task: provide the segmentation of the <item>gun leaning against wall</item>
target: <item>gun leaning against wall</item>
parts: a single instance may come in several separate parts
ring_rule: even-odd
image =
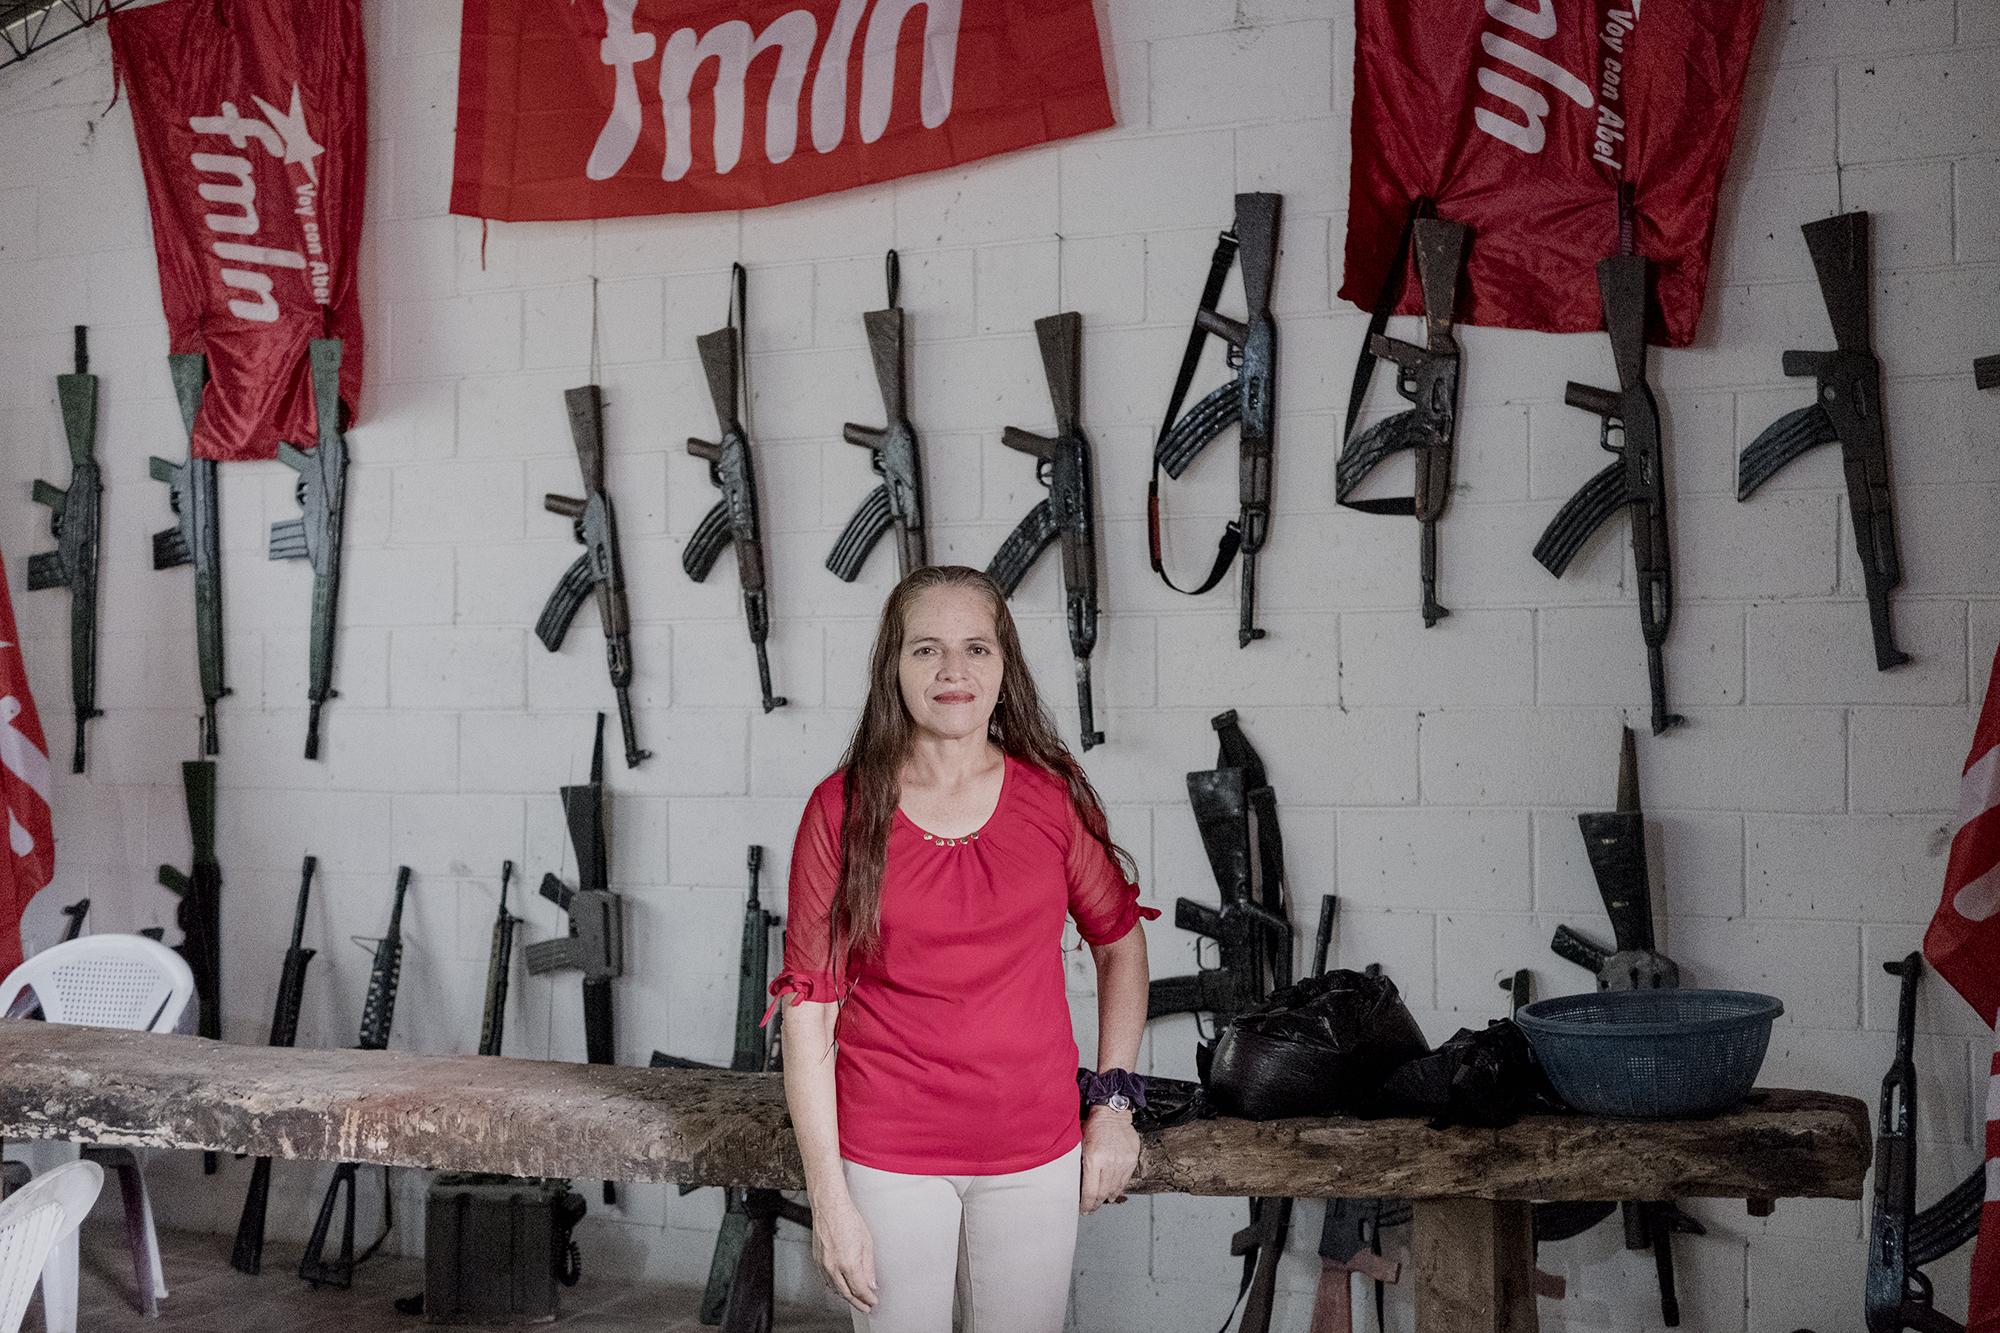
[[[1986,1195],[1986,1170],[1982,1165],[1936,1203],[1920,1212],[1916,1207],[1916,1155],[1917,1089],[1913,1055],[1916,996],[1923,966],[1921,956],[1914,951],[1901,960],[1883,964],[1885,972],[1900,978],[1896,1054],[1882,1084],[1874,1162],[1875,1178],[1865,1290],[1865,1319],[1868,1333],[1901,1333],[1905,1328],[1923,1333],[1964,1333],[1964,1327],[1934,1308],[1932,1282],[1921,1269],[1961,1247],[1976,1236]]]
[[[1239,647],[1266,636],[1255,624],[1256,561],[1269,535],[1276,425],[1277,327],[1270,307],[1278,252],[1282,196],[1265,192],[1236,195],[1234,226],[1220,236],[1154,452],[1154,469],[1148,492],[1149,555],[1152,569],[1170,589],[1193,596],[1204,594],[1218,585],[1239,552],[1243,558]],[[1166,572],[1163,556],[1159,472],[1177,480],[1203,449],[1231,425],[1240,425],[1239,518],[1226,525],[1210,571],[1198,587],[1181,589]],[[1210,333],[1223,340],[1232,379],[1209,393],[1182,417],[1181,411]],[[1247,311],[1244,322],[1219,314],[1217,307],[1225,280],[1240,251]]]
[[[774,1317],[774,1246],[779,1219],[809,1228],[812,1224],[810,1208],[785,1198],[779,1190],[728,1187],[724,1212],[699,1313],[702,1324],[720,1324],[726,1333],[768,1333]],[[749,893],[744,909],[733,1056],[729,1068],[737,1072],[770,1072],[775,1068],[780,1030],[762,1028],[758,1018],[765,1005],[769,974],[770,932],[782,922],[761,905],[758,887],[763,848],[753,845],[748,850]],[[713,1065],[656,1051],[649,1062],[654,1068],[711,1069]],[[682,1185],[682,1195],[701,1186]]]
[[[872,468],[882,479],[852,515],[826,561],[826,567],[844,582],[853,582],[879,539],[894,526],[899,579],[930,563],[924,522],[921,447],[907,413],[907,365],[905,315],[899,304],[900,269],[897,253],[892,250],[887,255],[888,308],[864,313],[863,321],[888,424],[878,430],[848,422],[842,430],[845,441],[871,450]]]
[[[523,919],[510,913],[507,901],[508,890],[514,869],[513,861],[507,860],[503,864],[499,903],[492,932],[478,1055],[498,1056],[502,1053],[506,1007],[510,985],[514,936]]]
[[[375,1254],[393,1229],[393,1205],[388,1166],[382,1168],[382,1223],[378,1235],[357,1257],[355,1250],[357,1163],[339,1162],[320,1207],[299,1268],[299,1276],[313,1286],[330,1285],[344,1290],[351,1286],[354,1269]],[[401,919],[412,873],[409,866],[399,868],[391,913],[385,936],[374,942],[372,963],[356,1049],[383,1050],[388,1047],[399,983],[403,948]],[[330,1261],[323,1252],[341,1192],[345,1199],[339,1255]]]
[[[336,339],[314,339],[310,345],[311,375],[317,416],[318,444],[310,454],[287,441],[278,444],[278,459],[299,475],[296,493],[303,517],[273,523],[269,536],[269,559],[307,559],[314,573],[308,685],[309,717],[304,756],[318,758],[320,714],[325,701],[337,694],[332,687],[348,454],[338,388],[344,343]]]
[[[607,489],[602,390],[595,383],[567,390],[565,398],[574,445],[579,459],[585,494],[581,499],[547,493],[544,508],[571,519],[574,533],[583,549],[552,591],[537,622],[536,633],[549,652],[559,651],[584,596],[596,592],[610,679],[615,693],[628,768],[635,768],[651,753],[638,747],[629,690],[633,674],[630,622],[614,508]]]
[[[38,478],[32,485],[32,500],[49,508],[51,531],[58,549],[30,556],[26,574],[27,589],[69,588],[71,598],[71,688],[77,726],[71,771],[83,774],[86,764],[86,723],[103,714],[96,706],[97,597],[102,495],[101,474],[95,456],[98,378],[88,373],[87,327],[75,326],[75,372],[57,376],[58,396],[72,463],[71,481],[66,491]]]
[[[295,1045],[302,1006],[306,969],[317,951],[301,946],[316,858],[308,854],[304,859],[290,943],[285,954],[275,1001],[268,1046],[287,1048]],[[273,1160],[267,1156],[256,1158],[232,1249],[231,1267],[253,1276],[260,1273]]]
[[[217,701],[231,692],[226,683],[223,632],[218,469],[217,460],[194,457],[192,441],[208,375],[206,356],[199,354],[177,354],[168,356],[170,372],[189,442],[189,459],[180,465],[156,456],[149,458],[150,477],[169,486],[169,505],[177,517],[175,526],[153,534],[153,566],[156,571],[187,565],[193,566],[197,658],[204,705],[203,752],[211,757],[219,752],[216,715]]]
[[[1347,436],[1336,468],[1336,496],[1341,504],[1364,512],[1415,517],[1420,525],[1420,573],[1423,596],[1422,613],[1427,628],[1450,613],[1437,599],[1437,526],[1450,500],[1461,356],[1454,334],[1457,290],[1465,265],[1472,233],[1465,225],[1434,218],[1419,218],[1412,225],[1417,268],[1423,294],[1426,342],[1421,346],[1371,332],[1348,409]],[[1354,427],[1375,358],[1393,361],[1398,369],[1397,392],[1414,406],[1357,434]],[[1406,448],[1415,459],[1415,483],[1412,498],[1350,499],[1351,494],[1380,462]]]
[[[705,580],[725,545],[734,545],[746,619],[757,662],[763,709],[767,713],[787,703],[785,697],[773,695],[767,649],[770,621],[768,587],[751,442],[744,421],[747,399],[744,378],[747,272],[740,263],[732,269],[732,296],[729,320],[723,328],[698,336],[697,343],[719,424],[720,438],[716,443],[690,437],[686,445],[690,454],[708,462],[711,482],[721,490],[721,498],[699,524],[683,551],[683,570],[698,583]]]
[[[1787,350],[1782,359],[1786,375],[1815,377],[1815,402],[1773,421],[1743,452],[1739,461],[1738,498],[1743,501],[1793,459],[1821,444],[1840,444],[1851,521],[1863,571],[1878,670],[1886,670],[1911,660],[1895,643],[1889,596],[1901,581],[1883,406],[1881,366],[1873,348],[1870,315],[1869,214],[1855,211],[1804,225],[1803,230],[1835,338],[1836,350],[1829,352]]]
[[[1618,390],[1604,390],[1572,381],[1567,385],[1565,402],[1601,417],[1600,444],[1615,458],[1562,506],[1535,546],[1533,557],[1558,578],[1591,535],[1622,509],[1629,511],[1631,544],[1636,572],[1639,614],[1648,665],[1652,732],[1656,735],[1685,720],[1667,709],[1663,650],[1673,611],[1673,583],[1665,475],[1665,456],[1657,404],[1646,376],[1646,320],[1648,305],[1648,262],[1640,255],[1622,255],[1601,260],[1596,271],[1619,384]]]
[[[1075,664],[1082,747],[1086,751],[1103,742],[1105,734],[1095,729],[1090,663],[1097,636],[1098,595],[1091,446],[1080,423],[1082,316],[1074,311],[1037,319],[1035,327],[1055,415],[1057,434],[1051,438],[1010,426],[1003,431],[1003,444],[1036,458],[1036,477],[1050,493],[1023,518],[989,562],[986,572],[1009,598],[1041,553],[1059,538],[1069,639]]]
[[[574,890],[553,873],[544,875],[539,894],[559,907],[568,917],[569,931],[566,937],[530,943],[523,952],[530,975],[572,970],[581,972],[587,1062],[606,1065],[615,1063],[613,984],[624,970],[622,896],[608,891],[609,847],[603,812],[604,714],[598,715],[589,783],[562,787],[560,796],[578,868],[578,886]],[[617,1203],[615,1183],[606,1180],[602,1189],[605,1204]]]
[[[1579,813],[1578,822],[1591,868],[1613,929],[1615,949],[1606,950],[1565,925],[1559,926],[1550,944],[1554,953],[1595,973],[1600,991],[1675,988],[1680,983],[1677,963],[1657,950],[1653,919],[1653,904],[1633,732],[1627,727],[1622,732],[1616,807],[1615,811]],[[1664,1325],[1676,1328],[1680,1321],[1671,1237],[1675,1232],[1706,1234],[1702,1225],[1671,1202],[1626,1202],[1621,1205],[1627,1250],[1653,1250]],[[1544,1238],[1560,1238],[1552,1230]]]
[[[195,980],[199,1005],[197,1031],[202,1037],[221,1039],[219,990],[221,869],[216,854],[216,808],[217,768],[210,760],[185,761],[181,766],[192,848],[190,871],[185,873],[170,865],[159,866],[157,881],[179,898],[175,918],[184,938],[176,948],[188,964]]]
[[[1222,895],[1221,910],[1185,897],[1176,900],[1175,925],[1217,945],[1218,964],[1187,975],[1153,978],[1149,987],[1148,1019],[1181,1012],[1212,1016],[1213,1028],[1203,1032],[1197,1060],[1204,1081],[1214,1038],[1231,1019],[1292,981],[1292,933],[1285,902],[1283,854],[1275,797],[1258,754],[1243,735],[1233,709],[1211,719],[1220,744],[1216,768],[1188,773],[1187,785],[1202,841]]]

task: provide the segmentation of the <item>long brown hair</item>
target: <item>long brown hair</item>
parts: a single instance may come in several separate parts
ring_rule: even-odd
[[[862,715],[841,763],[843,776],[842,873],[829,915],[831,954],[837,965],[851,953],[869,956],[879,949],[881,893],[889,835],[900,792],[899,773],[914,744],[917,730],[902,700],[899,665],[909,610],[921,594],[939,587],[966,587],[982,592],[991,604],[1003,675],[988,735],[1010,757],[1036,766],[1063,781],[1085,827],[1116,860],[1128,879],[1137,879],[1132,857],[1110,839],[1107,818],[1098,794],[1058,734],[1035,689],[1004,594],[986,574],[967,566],[920,567],[901,581],[885,602],[869,666],[869,688]]]

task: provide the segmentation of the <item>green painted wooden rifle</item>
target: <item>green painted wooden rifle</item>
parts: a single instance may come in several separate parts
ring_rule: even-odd
[[[206,356],[199,354],[175,354],[167,359],[189,444],[189,459],[180,465],[154,455],[148,462],[152,479],[168,484],[170,505],[177,518],[176,525],[153,534],[153,568],[158,571],[191,564],[194,577],[196,644],[200,684],[204,702],[203,751],[211,757],[219,752],[216,712],[218,699],[230,693],[225,672],[219,506],[218,465],[215,460],[194,457],[192,441],[208,375]]]
[[[878,429],[847,422],[842,433],[847,442],[870,449],[872,468],[882,479],[852,515],[828,557],[825,566],[843,581],[853,582],[882,535],[894,527],[899,578],[929,563],[925,525],[920,445],[907,411],[907,367],[905,315],[899,303],[899,260],[893,249],[887,256],[888,308],[863,313],[863,321],[888,424]]]
[[[303,862],[290,943],[285,953],[275,1001],[268,1045],[289,1048],[296,1044],[307,966],[317,951],[301,945],[317,858],[307,854]],[[241,1272],[255,1276],[261,1269],[273,1159],[259,1156],[255,1161],[232,1249],[231,1266]]]
[[[1269,193],[1237,194],[1233,227],[1220,236],[1154,452],[1154,469],[1148,492],[1149,555],[1152,569],[1170,589],[1198,596],[1217,586],[1240,551],[1243,561],[1240,603],[1239,647],[1266,636],[1255,624],[1256,562],[1268,536],[1271,513],[1277,401],[1277,326],[1270,307],[1278,255],[1282,196]],[[1182,588],[1165,572],[1159,472],[1177,480],[1209,443],[1233,425],[1240,425],[1239,518],[1226,526],[1209,573],[1196,588]],[[1233,378],[1209,393],[1183,416],[1181,411],[1211,333],[1223,341]],[[1247,314],[1242,322],[1218,313],[1217,307],[1228,274],[1240,254]]]
[[[388,1166],[382,1168],[382,1222],[378,1234],[358,1256],[355,1251],[357,1163],[338,1163],[318,1212],[298,1271],[301,1278],[316,1288],[323,1285],[346,1289],[351,1286],[355,1268],[376,1254],[393,1229],[394,1218]],[[356,1049],[387,1050],[400,980],[403,946],[401,920],[411,877],[410,867],[402,865],[399,869],[386,935],[373,942],[373,956]],[[345,1198],[338,1257],[328,1260],[325,1250],[334,1216]]]
[[[1373,328],[1361,359],[1349,405],[1346,438],[1336,469],[1336,497],[1341,504],[1364,512],[1415,517],[1420,525],[1420,570],[1423,618],[1428,628],[1450,612],[1437,600],[1437,526],[1449,504],[1462,356],[1454,334],[1457,295],[1472,234],[1466,225],[1435,218],[1418,218],[1412,225],[1413,246],[1423,295],[1426,341],[1422,346],[1391,337]],[[1384,358],[1397,364],[1397,392],[1414,406],[1357,434],[1354,428],[1375,360]],[[1351,499],[1366,476],[1392,454],[1408,449],[1415,459],[1415,485],[1411,498]],[[1401,266],[1392,271],[1400,292]]]
[[[584,598],[595,590],[603,633],[610,680],[615,693],[628,767],[635,767],[651,753],[638,747],[629,691],[633,676],[632,637],[615,513],[607,488],[602,390],[593,384],[567,390],[565,397],[574,445],[579,459],[585,494],[583,498],[546,494],[545,509],[571,519],[576,538],[584,548],[551,593],[537,622],[536,633],[549,652],[558,651]]]
[[[1878,670],[1886,670],[1911,660],[1895,643],[1889,598],[1901,581],[1879,360],[1874,351],[1871,327],[1869,214],[1852,212],[1803,225],[1805,237],[1837,345],[1833,352],[1786,350],[1782,367],[1788,376],[1813,376],[1817,385],[1814,403],[1781,416],[1745,448],[1739,461],[1738,498],[1742,501],[1796,457],[1827,442],[1840,444],[1851,523],[1863,572]]]
[[[774,1248],[777,1221],[786,1220],[810,1229],[811,1211],[773,1189],[725,1188],[725,1215],[719,1230],[700,1310],[702,1324],[723,1326],[725,1333],[769,1333],[774,1312]],[[753,844],[748,850],[749,891],[744,910],[733,1057],[728,1068],[737,1072],[768,1072],[775,1068],[779,1029],[760,1026],[770,972],[770,932],[782,922],[761,904],[758,887],[764,848]],[[655,1051],[649,1064],[655,1068],[712,1069],[712,1064]],[[700,1186],[682,1185],[682,1195]]]
[[[309,723],[304,753],[306,758],[318,758],[321,708],[336,692],[332,686],[348,453],[338,385],[344,346],[338,339],[315,339],[309,345],[318,430],[318,445],[309,453],[286,441],[278,445],[278,459],[299,475],[296,493],[303,516],[274,523],[270,529],[269,559],[307,559],[314,574],[309,656]]]
[[[747,273],[740,263],[732,268],[732,296],[728,321],[723,328],[698,336],[697,343],[719,424],[720,438],[716,443],[689,437],[688,453],[709,463],[710,480],[721,492],[721,497],[700,523],[683,550],[683,569],[694,581],[704,582],[726,544],[734,546],[749,636],[756,656],[764,712],[768,713],[788,701],[773,694],[767,650],[770,622],[768,588],[751,441],[744,420],[748,400],[744,374]]]
[[[538,976],[558,971],[580,971],[587,1062],[607,1065],[615,1063],[613,985],[624,969],[622,896],[608,890],[609,848],[604,817],[603,757],[605,716],[599,713],[589,783],[564,786],[560,792],[569,837],[577,859],[579,885],[573,889],[553,873],[544,875],[539,891],[542,897],[556,904],[569,918],[567,936],[528,944],[523,954],[529,974]],[[616,1204],[615,1183],[604,1182],[604,1203]]]
[[[27,589],[68,588],[71,598],[71,683],[76,725],[72,772],[86,771],[86,723],[103,714],[96,706],[97,602],[102,495],[101,475],[94,454],[97,418],[98,378],[88,372],[87,327],[74,327],[75,371],[57,376],[58,396],[72,463],[70,486],[65,490],[38,478],[33,482],[32,499],[50,510],[50,527],[58,548],[30,556],[26,574]]]
[[[1103,742],[1104,734],[1095,727],[1090,660],[1096,642],[1099,605],[1091,447],[1080,422],[1082,316],[1074,311],[1037,319],[1035,327],[1055,416],[1057,434],[1051,437],[1008,426],[1003,433],[1003,445],[1035,458],[1037,478],[1049,493],[1019,523],[990,561],[986,572],[1009,598],[1041,553],[1060,538],[1067,627],[1075,668],[1082,748],[1086,751]]]
[[[1652,730],[1656,735],[1685,720],[1667,708],[1663,651],[1673,611],[1673,586],[1664,447],[1657,404],[1646,374],[1646,321],[1648,305],[1648,262],[1640,255],[1621,255],[1600,261],[1597,271],[1606,327],[1611,343],[1620,387],[1609,391],[1570,381],[1564,401],[1600,417],[1600,444],[1615,457],[1562,506],[1534,548],[1533,557],[1558,578],[1592,534],[1621,510],[1628,510],[1642,635],[1647,654]]]

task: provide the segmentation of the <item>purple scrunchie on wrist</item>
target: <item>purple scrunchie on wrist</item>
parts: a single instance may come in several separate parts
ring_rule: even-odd
[[[1077,1079],[1079,1090],[1086,1105],[1101,1104],[1114,1094],[1122,1094],[1129,1098],[1135,1108],[1146,1107],[1146,1077],[1124,1069],[1116,1068],[1096,1072],[1079,1069]]]

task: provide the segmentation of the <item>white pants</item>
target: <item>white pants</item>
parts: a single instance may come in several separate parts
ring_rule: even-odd
[[[889,1172],[842,1160],[850,1194],[871,1232],[879,1300],[872,1313],[852,1312],[855,1333],[943,1333],[951,1328],[955,1295],[963,1312],[962,1333],[1062,1333],[1079,1219],[1081,1146],[1042,1166],[1003,1175],[929,1176]]]

